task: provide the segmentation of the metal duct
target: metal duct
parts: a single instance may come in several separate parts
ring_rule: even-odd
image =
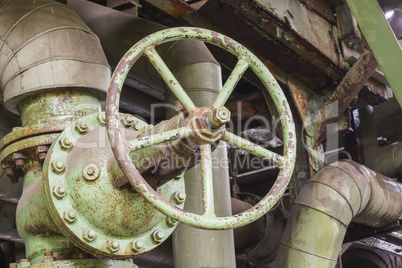
[[[101,92],[106,92],[110,76],[110,70],[98,38],[84,23],[70,7],[51,0],[26,1],[22,0],[2,0],[0,6],[0,82],[4,97],[5,108],[15,114],[19,114],[17,107],[18,102],[27,96],[59,88],[85,88]]]
[[[382,227],[402,218],[402,185],[360,165],[352,161],[344,160],[323,168],[314,175],[304,186],[293,204],[288,222],[284,233],[275,267],[317,267],[321,268],[330,267],[335,267],[347,227],[352,220],[373,227]]]

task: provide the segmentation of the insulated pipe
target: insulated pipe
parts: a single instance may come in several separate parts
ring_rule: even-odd
[[[335,267],[347,227],[352,220],[373,227],[382,227],[402,218],[402,185],[352,161],[344,160],[325,167],[318,171],[304,186],[293,204],[288,222],[284,234],[276,262],[276,267],[315,267],[320,268]]]
[[[17,104],[25,97],[53,90],[59,88],[81,88],[103,93],[106,92],[110,76],[110,70],[98,38],[83,22],[72,9],[67,6],[52,0],[35,1],[15,0],[8,0],[0,2],[0,83],[4,96],[4,106],[9,112],[19,115]]]

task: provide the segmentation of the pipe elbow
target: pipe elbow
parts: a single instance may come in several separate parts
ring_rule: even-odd
[[[71,8],[52,0],[47,0],[38,2],[32,1],[15,0],[11,1],[4,1],[0,6],[2,13],[0,20],[0,52],[2,56],[0,62],[0,79],[6,110],[18,115],[17,105],[20,100],[29,95],[51,90],[55,88],[85,88],[100,92],[106,92],[110,74],[110,69],[98,39]]]
[[[352,220],[361,223],[374,227],[380,227],[391,223],[401,217],[402,192],[399,184],[352,161],[347,160],[335,163],[320,170],[304,186],[293,204],[290,217],[287,224],[276,263],[276,267],[334,267],[341,248],[346,229]]]

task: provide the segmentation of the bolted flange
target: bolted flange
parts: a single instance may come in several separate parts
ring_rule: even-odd
[[[78,121],[76,125],[76,130],[80,133],[82,134],[83,133],[87,132],[88,128],[88,124],[86,122],[82,121]]]
[[[140,252],[144,247],[145,246],[143,241],[139,240],[135,240],[131,242],[130,243],[130,247],[133,252]]]
[[[85,229],[83,236],[85,240],[89,242],[93,241],[96,237],[96,232],[94,230],[90,229]]]
[[[119,241],[118,241],[114,239],[111,239],[107,241],[107,249],[114,253],[114,252],[118,251],[118,250],[120,247],[120,245]]]
[[[172,196],[173,201],[177,204],[181,204],[185,201],[186,197],[186,194],[185,193],[180,191],[177,191],[173,193]]]
[[[152,235],[152,240],[157,243],[161,243],[163,240],[165,236],[165,233],[161,231],[157,230],[156,230],[152,233],[151,237]]]
[[[72,223],[76,220],[77,216],[76,211],[72,209],[65,211],[64,216],[64,220],[70,223]]]
[[[59,199],[64,197],[66,194],[66,190],[64,186],[58,185],[60,186],[55,186],[53,190],[53,193],[55,197],[59,198]]]
[[[52,170],[56,173],[60,173],[64,171],[65,167],[64,162],[61,160],[56,160],[52,162]]]
[[[100,174],[100,169],[98,165],[94,163],[91,163],[89,164],[83,168],[83,175],[86,180],[93,181],[99,178]]]

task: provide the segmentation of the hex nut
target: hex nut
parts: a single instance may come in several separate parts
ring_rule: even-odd
[[[130,243],[130,247],[133,252],[140,252],[144,247],[144,242],[140,240],[135,240],[131,242]]]
[[[99,167],[96,163],[91,163],[87,165],[83,168],[83,175],[85,179],[90,181],[94,181],[99,178],[101,171]]]
[[[64,186],[60,185],[53,187],[53,193],[55,197],[61,199],[59,198],[63,198],[66,194],[66,190]]]
[[[64,220],[70,223],[72,223],[76,220],[77,216],[75,210],[71,209],[66,211],[65,210],[64,216]]]
[[[61,160],[56,160],[52,162],[52,170],[56,173],[60,173],[64,171],[65,167],[64,162]]]
[[[83,236],[86,241],[89,242],[93,241],[96,237],[96,232],[94,230],[90,229],[85,229],[84,234]]]
[[[155,230],[152,234],[151,236],[153,241],[157,243],[161,243],[163,240],[165,236],[165,233],[161,231],[157,230]]]
[[[180,191],[177,191],[173,193],[172,196],[173,201],[177,204],[181,204],[185,201],[186,197],[186,194],[185,193]]]
[[[62,149],[67,149],[71,148],[72,144],[72,142],[68,137],[64,137],[64,138],[60,140],[60,145]]]
[[[78,121],[76,125],[76,129],[79,133],[83,134],[81,133],[84,133],[88,131],[88,124],[86,122],[82,121]]]
[[[125,114],[123,117],[123,123],[125,127],[129,127],[133,125],[134,123],[134,118],[133,116],[129,114]]]
[[[223,106],[215,109],[213,111],[209,116],[208,118],[210,123],[212,127],[217,128],[221,127],[222,126],[230,121],[231,114],[229,110],[225,107]]]
[[[114,252],[118,251],[119,247],[120,247],[120,243],[116,240],[115,239],[111,239],[107,241],[107,249],[114,253]]]
[[[168,217],[166,217],[166,223],[169,227],[173,227],[177,225],[178,221],[175,219]]]

